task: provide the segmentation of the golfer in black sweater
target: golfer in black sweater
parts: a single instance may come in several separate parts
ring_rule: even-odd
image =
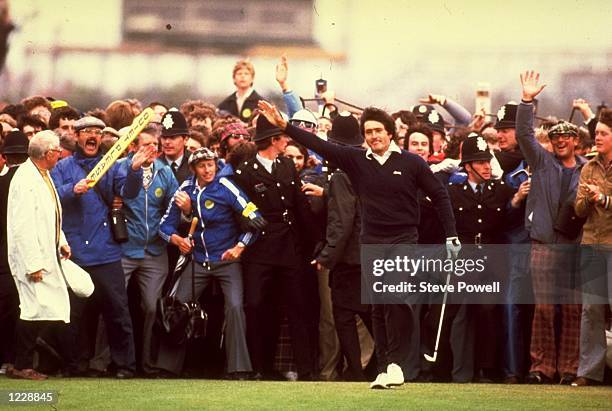
[[[312,150],[336,165],[348,175],[361,201],[362,229],[360,239],[362,244],[416,244],[418,236],[419,210],[417,191],[422,189],[434,204],[447,237],[448,257],[456,257],[461,247],[456,233],[454,216],[449,197],[445,188],[434,176],[425,161],[416,155],[400,149],[393,141],[395,134],[394,120],[383,110],[370,107],[365,109],[360,120],[361,131],[369,148],[365,150],[336,144],[324,141],[313,134],[291,125],[283,118],[275,107],[268,102],[260,101],[258,107],[270,122],[278,127],[294,140]],[[371,388],[384,388],[403,384],[404,378],[400,365],[406,362],[409,350],[407,346],[411,330],[410,307],[406,305],[374,305],[372,318],[378,363],[381,372]]]

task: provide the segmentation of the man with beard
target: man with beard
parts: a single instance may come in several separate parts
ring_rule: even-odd
[[[141,166],[148,157],[146,147],[141,148],[133,157],[131,166],[124,170],[116,162],[92,189],[89,185],[92,181],[85,178],[101,159],[100,146],[104,122],[94,117],[84,117],[74,123],[78,145],[75,154],[59,162],[51,173],[63,207],[64,232],[72,248],[73,260],[90,274],[95,286],[95,292],[85,306],[82,300],[72,303],[73,332],[78,333],[77,327],[85,309],[88,309],[83,324],[97,322],[98,312],[101,311],[107,331],[112,360],[116,369],[116,377],[121,379],[132,378],[135,368],[135,357],[132,325],[129,312],[123,269],[121,263],[122,251],[119,243],[115,241],[111,232],[111,222],[109,212],[116,196],[131,198],[136,197],[142,185],[143,172]]]

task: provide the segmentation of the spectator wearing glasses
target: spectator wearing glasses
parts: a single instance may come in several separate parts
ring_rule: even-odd
[[[7,230],[8,260],[19,295],[21,313],[16,328],[16,357],[15,366],[8,377],[32,380],[45,380],[47,376],[34,370],[33,359],[37,336],[45,326],[54,326],[58,324],[70,322],[70,305],[68,292],[59,260],[70,258],[71,252],[61,227],[61,208],[57,192],[49,177],[49,172],[57,164],[61,150],[59,146],[59,139],[53,131],[44,131],[37,134],[31,139],[28,150],[30,159],[18,168],[13,177],[9,190],[7,208]],[[70,355],[67,349],[68,345],[61,345],[66,355]]]
[[[216,135],[219,135],[219,155],[222,159],[226,159],[228,152],[236,145],[242,141],[250,139],[250,134],[244,125],[239,122],[231,122],[217,129]]]
[[[76,298],[72,305],[72,331],[77,334],[81,316],[84,324],[97,320],[98,314],[101,310],[107,332],[112,360],[117,370],[116,377],[121,379],[133,377],[135,366],[135,357],[132,324],[129,313],[123,268],[121,264],[122,250],[120,244],[115,241],[111,233],[110,209],[116,207],[115,200],[117,196],[128,198],[136,197],[142,186],[143,173],[141,166],[147,157],[142,149],[132,157],[131,167],[123,168],[118,163],[114,164],[92,189],[86,176],[102,158],[100,147],[104,122],[94,117],[85,117],[75,122],[78,144],[75,154],[59,162],[52,172],[52,176],[62,203],[63,211],[64,230],[67,238],[73,249],[73,260],[90,274],[95,286],[94,294],[86,303]]]
[[[307,109],[303,109],[296,112],[289,121],[290,124],[321,137],[321,134],[318,133],[318,120],[316,115],[311,111]],[[323,163],[323,158],[313,151],[308,148],[308,157],[315,166],[314,171],[315,173],[320,174],[324,172]],[[328,134],[322,134],[325,136]]]

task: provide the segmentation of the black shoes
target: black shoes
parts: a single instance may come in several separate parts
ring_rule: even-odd
[[[571,385],[576,379],[576,374],[566,373],[562,375],[560,381],[560,385]]]
[[[538,371],[533,371],[535,372],[530,372],[528,376],[526,377],[525,382],[528,384],[532,384],[536,385],[541,384],[551,384],[552,382],[551,378],[550,378],[546,376],[542,373]]]

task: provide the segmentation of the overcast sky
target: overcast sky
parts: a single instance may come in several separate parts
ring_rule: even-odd
[[[293,65],[294,77],[304,81],[293,85],[301,92],[311,92],[313,79],[321,75],[335,83],[337,89],[360,100],[390,98],[397,91],[396,78],[408,79],[413,92],[420,87],[408,75],[415,73],[421,82],[426,80],[449,89],[449,93],[459,93],[462,89],[474,87],[481,80],[494,82],[493,86],[504,87],[503,79],[516,80],[518,71],[549,61],[548,71],[559,73],[572,68],[612,72],[612,0],[383,0],[316,0],[314,7],[314,39],[324,50],[344,55],[347,59],[340,69],[331,61],[307,61]],[[67,46],[117,47],[121,41],[121,0],[11,0],[11,13],[20,30],[12,39],[12,52],[9,56],[9,66],[16,72],[26,69],[29,65],[20,50],[28,44],[45,49],[54,42]],[[218,77],[227,81],[221,88],[231,88],[231,79],[225,74],[237,56],[228,54],[226,61],[219,55],[214,68],[209,66],[201,81],[209,91],[219,87]],[[276,58],[255,58],[259,73],[272,73]],[[258,88],[276,88],[272,75],[258,78]],[[93,86],[99,68],[92,66],[92,79],[87,79]],[[422,62],[434,57],[436,71]],[[84,59],[77,65],[83,72],[88,63]],[[483,52],[484,57],[474,59],[474,52]],[[121,82],[113,79],[113,85],[121,89]],[[570,54],[585,52],[588,58]],[[455,73],[437,69],[444,66]],[[119,79],[124,78],[122,69],[118,74]],[[140,79],[123,79],[130,83]],[[401,95],[394,97],[400,105]],[[183,70],[194,71],[187,65]],[[566,52],[568,57],[560,63]],[[188,71],[183,77],[189,79]]]

